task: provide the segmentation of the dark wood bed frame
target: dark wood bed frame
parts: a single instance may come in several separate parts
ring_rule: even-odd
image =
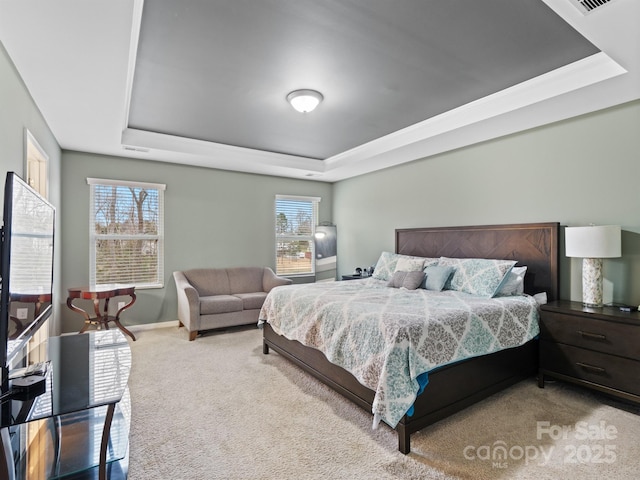
[[[512,259],[528,267],[525,279],[525,292],[531,294],[546,292],[549,302],[558,298],[558,249],[559,223],[544,223],[457,227],[396,229],[396,252],[401,254],[434,257]],[[410,435],[419,430],[469,406],[534,374],[537,369],[537,340],[533,340],[522,346],[467,360],[444,367],[429,375],[429,383],[414,405],[414,415],[405,415],[396,427],[400,451],[405,454],[410,453]],[[263,337],[263,353],[267,354],[271,348],[364,409],[371,412],[374,392],[361,384],[346,370],[329,362],[321,352],[276,334],[269,325],[265,323]]]

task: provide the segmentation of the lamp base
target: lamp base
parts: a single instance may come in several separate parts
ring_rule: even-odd
[[[583,305],[586,307],[598,308],[603,306],[602,268],[603,264],[603,260],[600,258],[584,258],[583,261],[582,280],[583,292]]]
[[[583,301],[582,303],[584,308],[601,308],[603,307],[603,303],[597,304],[587,303]]]

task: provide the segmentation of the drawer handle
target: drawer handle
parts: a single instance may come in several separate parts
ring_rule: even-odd
[[[603,341],[606,340],[606,336],[601,334],[597,334],[583,331],[578,331],[578,332],[582,337],[595,340],[599,340]]]
[[[591,372],[602,374],[607,372],[604,368],[595,366],[580,362],[576,362],[576,365],[586,370],[593,371]]]

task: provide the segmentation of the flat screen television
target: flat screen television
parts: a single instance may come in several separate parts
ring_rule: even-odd
[[[14,172],[7,172],[4,193],[3,221],[0,251],[0,273],[1,279],[0,302],[0,366],[2,370],[2,392],[7,392],[9,371],[12,360],[25,346],[29,340],[52,313],[54,245],[55,208],[32,188]]]

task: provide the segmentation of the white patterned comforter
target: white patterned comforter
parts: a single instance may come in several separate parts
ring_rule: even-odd
[[[530,296],[483,298],[456,291],[433,292],[423,289],[409,290],[386,287],[386,282],[370,279],[276,287],[268,294],[260,313],[260,323],[268,322],[276,333],[322,351],[331,362],[344,368],[355,376],[361,383],[375,392],[372,414],[394,428],[413,404],[419,391],[418,376],[440,366],[524,344],[539,334],[537,302]]]

